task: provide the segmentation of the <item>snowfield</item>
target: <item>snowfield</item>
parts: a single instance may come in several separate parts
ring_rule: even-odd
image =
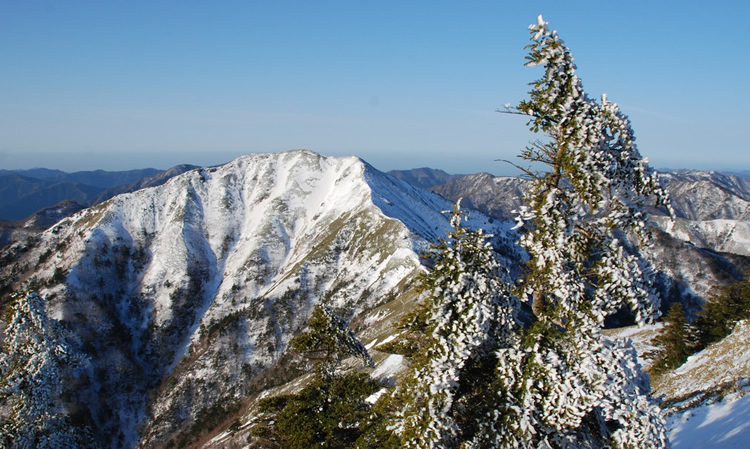
[[[673,449],[737,449],[750,448],[750,395],[729,395],[720,402],[696,408],[673,416],[668,419],[668,425],[670,429],[670,438]]]

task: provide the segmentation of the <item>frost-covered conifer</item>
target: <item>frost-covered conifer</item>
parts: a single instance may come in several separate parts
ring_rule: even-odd
[[[665,324],[660,333],[652,340],[652,344],[656,344],[659,349],[651,353],[656,356],[650,371],[658,374],[678,367],[683,364],[694,351],[696,345],[693,340],[696,331],[692,324],[688,321],[681,303],[675,302],[670,308],[663,320]]]
[[[57,321],[47,316],[42,298],[34,293],[14,295],[0,355],[0,447],[38,449],[42,448],[59,449],[88,447],[90,440],[83,429],[73,427],[66,418],[64,405],[61,399],[65,378],[85,364],[85,360],[73,353],[65,338],[64,331]]]
[[[362,372],[337,372],[343,357],[354,357],[372,368],[373,362],[367,350],[355,336],[344,320],[334,314],[330,308],[319,304],[314,309],[308,324],[308,329],[290,341],[291,350],[319,363],[317,375],[297,393],[283,396],[268,397],[259,402],[260,413],[251,431],[250,447],[282,447],[291,449],[317,447],[327,449],[351,447],[364,431],[370,419],[372,405],[365,400],[380,388],[380,384]]]
[[[496,409],[497,396],[491,391],[496,349],[516,346],[515,331],[520,327],[517,320],[518,300],[508,292],[498,263],[484,233],[480,230],[470,230],[460,224],[465,215],[456,205],[451,217],[452,231],[426,254],[434,263],[431,270],[422,278],[421,287],[426,294],[422,305],[412,318],[411,331],[423,334],[423,353],[413,358],[414,370],[411,378],[401,386],[396,394],[404,404],[397,418],[396,432],[402,439],[403,447],[420,448],[444,448],[461,447],[466,440],[480,440],[494,437],[493,428],[484,425],[485,415]]]
[[[320,360],[320,372],[325,376],[332,376],[343,357],[354,357],[368,366],[373,366],[373,362],[367,350],[355,336],[345,321],[333,313],[331,309],[326,306],[318,304],[314,309],[308,324],[309,329],[296,337],[289,343],[295,352],[306,354],[309,358],[316,358]]]
[[[544,75],[533,83],[529,99],[521,102],[514,112],[530,116],[529,127],[548,136],[524,150],[522,159],[547,165],[548,171],[525,171],[532,178],[518,221],[526,228],[520,242],[530,255],[522,286],[525,297],[531,298],[535,321],[525,336],[523,353],[514,352],[500,364],[499,373],[517,406],[515,414],[503,417],[499,425],[516,440],[505,447],[668,447],[663,420],[658,409],[647,397],[649,386],[630,344],[607,342],[602,333],[605,317],[628,305],[639,325],[657,317],[659,301],[651,287],[652,272],[648,263],[628,248],[648,241],[645,207],[653,202],[670,209],[668,197],[644,159],[639,154],[628,118],[603,95],[600,103],[589,98],[584,91],[572,57],[566,45],[541,17],[530,29],[532,35],[527,65],[544,67]]]

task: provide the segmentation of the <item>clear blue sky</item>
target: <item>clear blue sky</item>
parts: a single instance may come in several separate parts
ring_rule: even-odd
[[[241,154],[306,148],[328,155],[357,155],[383,170],[428,166],[454,173],[508,173],[509,166],[493,160],[513,158],[534,135],[527,132],[523,118],[494,113],[495,108],[522,100],[540,70],[523,66],[529,26],[541,12],[573,51],[585,89],[595,99],[605,92],[632,119],[640,150],[657,167],[750,170],[750,150],[746,135],[750,97],[749,2],[743,1],[474,1],[171,1],[33,1],[0,0],[0,169],[46,167],[66,170],[164,168],[181,163],[208,165],[224,163]]]

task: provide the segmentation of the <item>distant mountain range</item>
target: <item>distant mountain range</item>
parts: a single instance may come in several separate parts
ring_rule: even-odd
[[[677,219],[675,223],[668,222],[664,211],[656,210],[650,211],[660,230],[698,247],[724,252],[750,256],[750,179],[734,174],[688,170],[677,170],[661,174],[660,178],[670,195]],[[526,180],[518,177],[498,177],[483,173],[453,177],[443,184],[432,186],[431,190],[452,201],[464,197],[464,204],[475,208],[495,218],[512,219],[515,215],[514,211],[521,205],[521,197]],[[426,169],[418,169],[421,174]],[[404,175],[404,179],[409,179],[409,175]]]
[[[43,168],[37,168],[25,170],[0,170],[0,176],[17,175],[27,178],[33,178],[48,181],[52,183],[77,183],[106,189],[135,182],[146,177],[152,176],[163,171],[161,170],[150,168],[125,171],[106,171],[102,170],[88,171],[83,171],[71,173],[62,171]]]
[[[162,184],[172,177],[197,167],[189,165],[179,165],[166,170],[147,169],[118,172],[110,172],[101,170],[67,173],[58,170],[40,169],[10,171],[0,169],[0,248],[11,242],[34,236],[63,218],[87,207],[93,206],[122,193],[132,192],[143,188]]]
[[[43,209],[55,206],[62,201],[71,201],[86,207],[97,204],[118,194],[137,190],[145,187],[157,185],[176,175],[196,167],[188,165],[180,165],[167,170],[146,169],[117,172],[110,172],[101,170],[70,173],[42,168],[16,171],[0,170],[0,219],[13,221],[22,220]]]

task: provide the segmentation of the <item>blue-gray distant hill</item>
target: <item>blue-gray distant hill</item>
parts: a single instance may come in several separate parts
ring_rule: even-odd
[[[6,171],[7,170],[0,170],[0,176],[14,173],[25,177],[38,179],[54,183],[77,183],[89,186],[107,189],[136,182],[142,179],[156,175],[164,171],[153,168],[138,169],[125,171],[107,171],[103,170],[87,171],[81,171],[70,173],[58,170],[54,170],[43,168],[33,168],[35,169]]]
[[[23,220],[44,209],[53,207],[62,202],[71,202],[87,207],[100,203],[118,194],[134,191],[143,188],[162,184],[172,177],[194,168],[192,165],[179,165],[163,171],[151,168],[117,172],[99,170],[70,173],[42,168],[16,171],[0,170],[0,219],[14,221]]]
[[[442,170],[425,167],[407,170],[393,170],[386,173],[404,181],[414,186],[425,189],[429,189],[436,186],[444,184],[463,175],[457,175],[449,174]]]

